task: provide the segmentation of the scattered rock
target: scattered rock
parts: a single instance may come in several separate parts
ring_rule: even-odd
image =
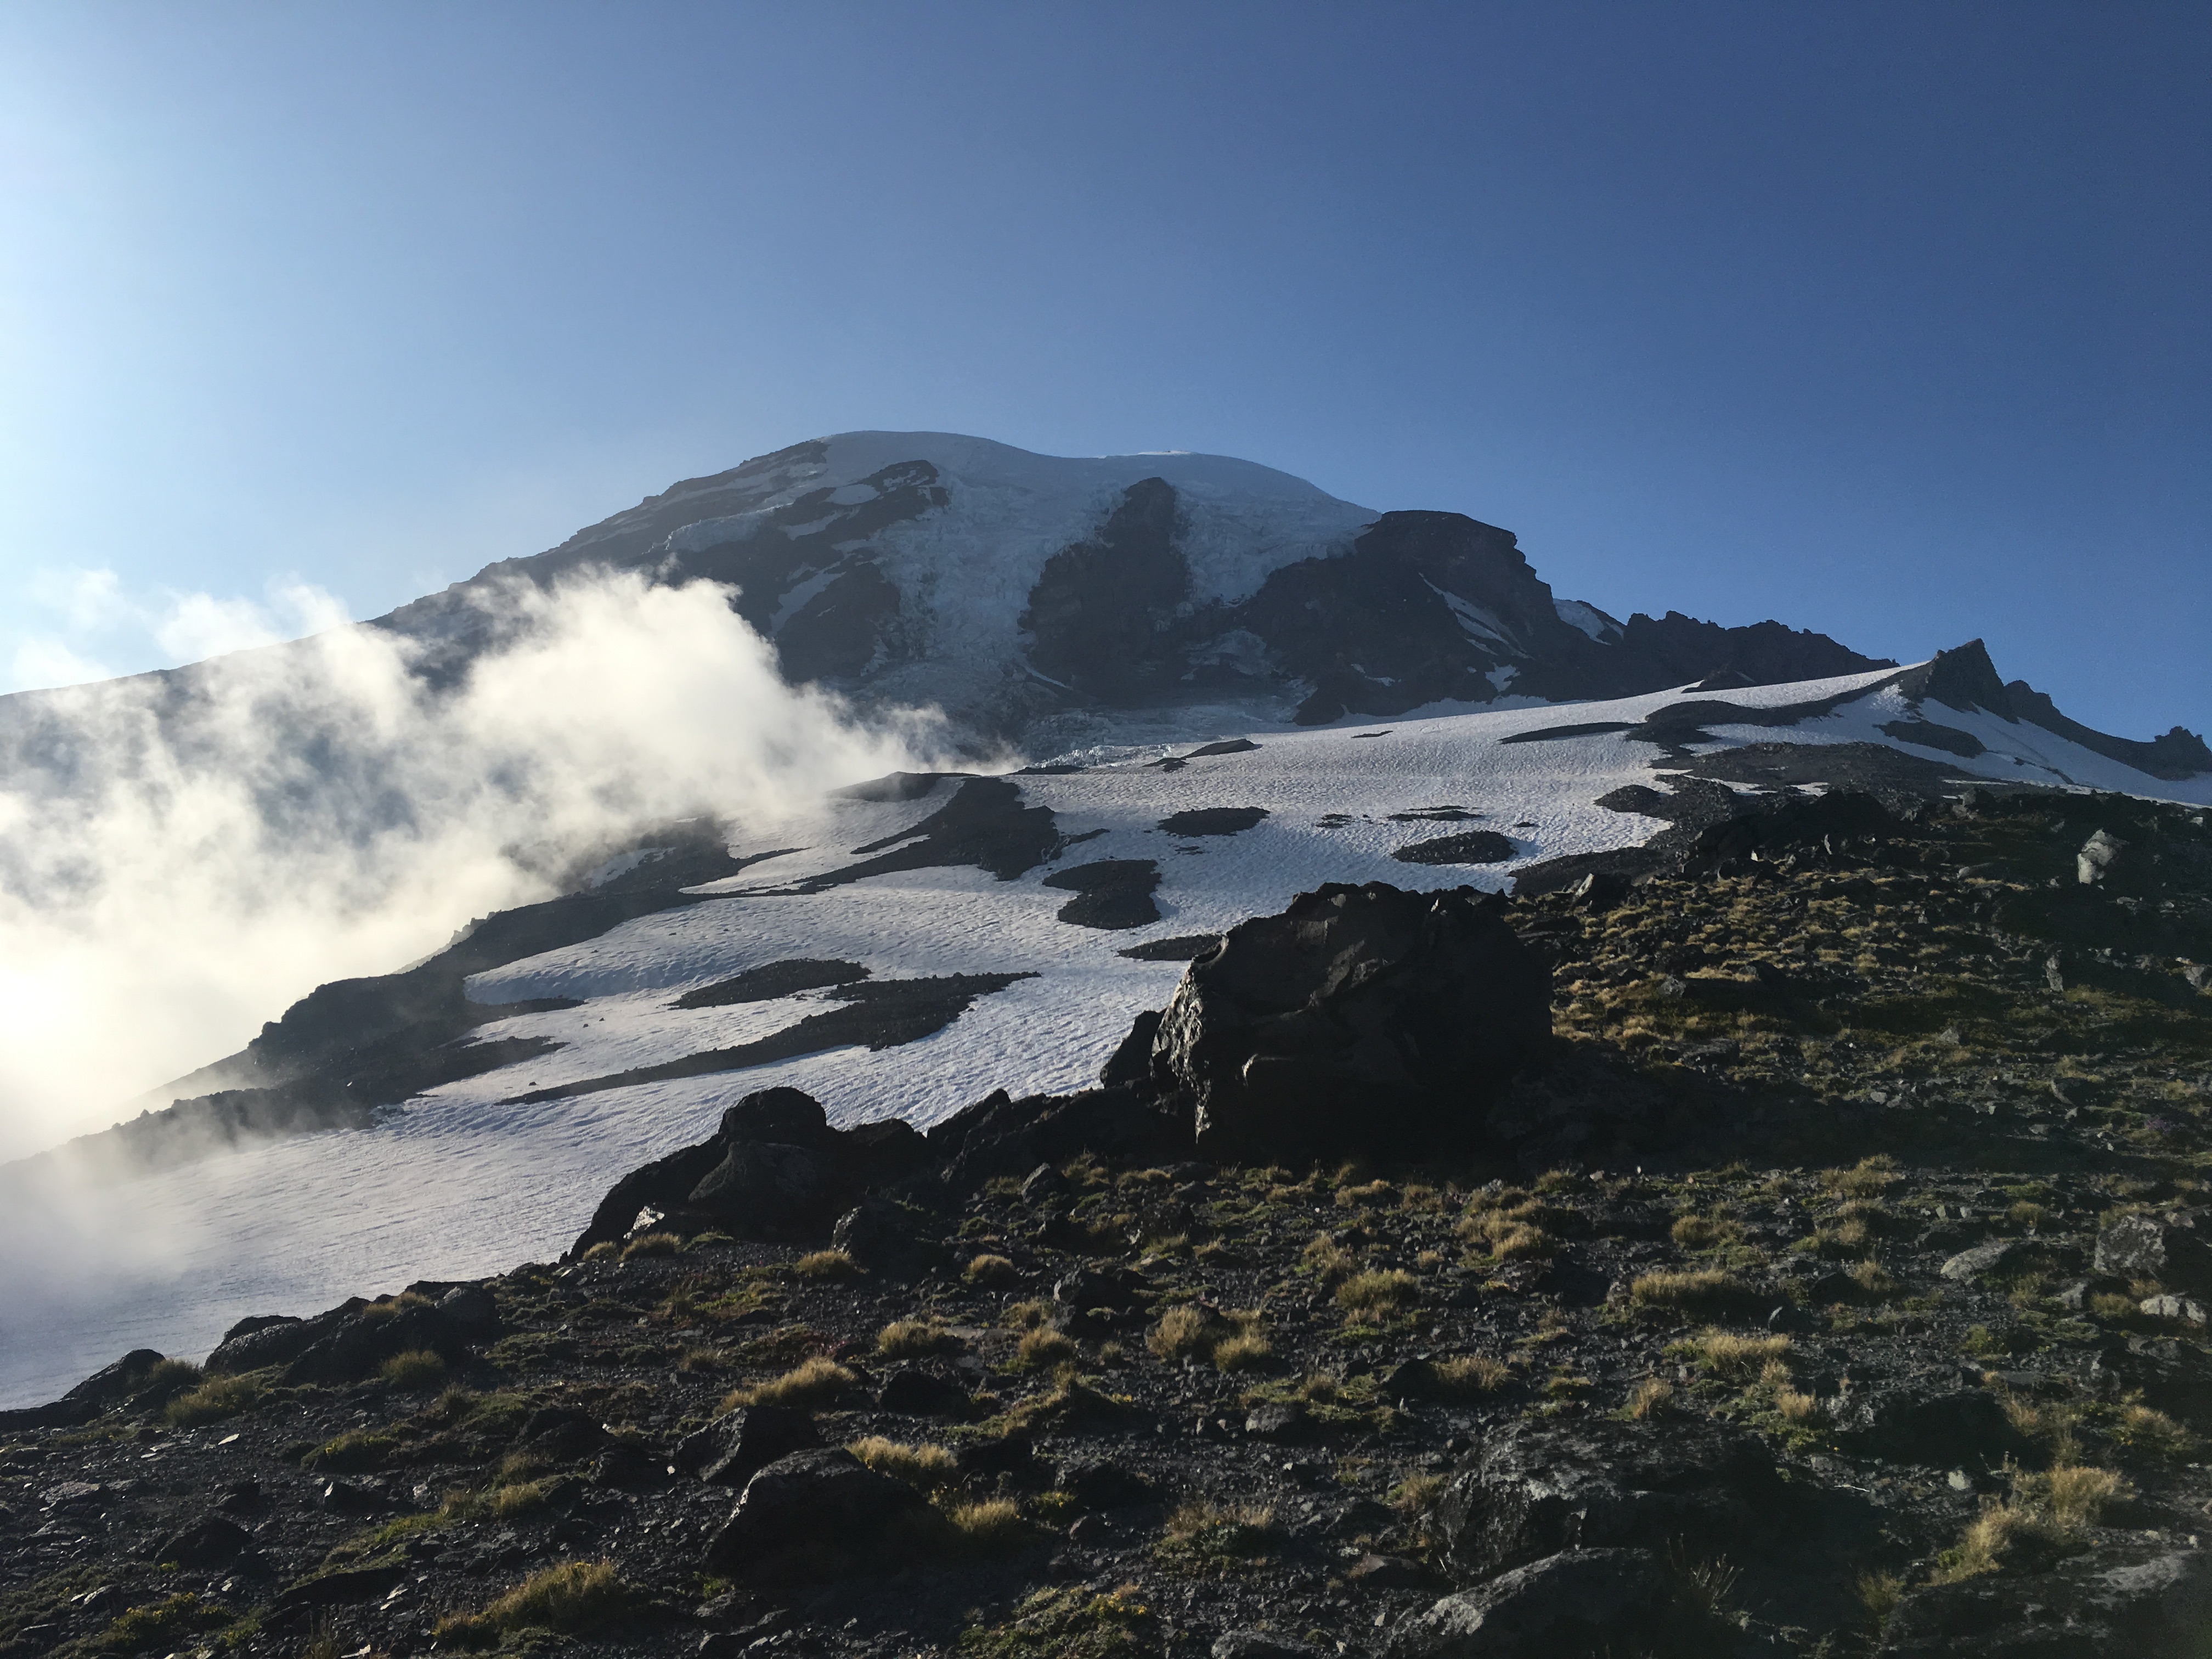
[[[2194,1659],[2212,1620],[2212,1558],[2202,1550],[2136,1546],[2063,1565],[2053,1572],[2021,1577],[1981,1577],[1907,1592],[1885,1626],[1878,1659],[2021,1659],[2024,1655],[2067,1659]]]
[[[2021,1262],[2036,1249],[2030,1242],[2016,1239],[1992,1239],[1953,1255],[1944,1262],[1939,1271],[1942,1278],[1956,1282],[1968,1282],[1981,1274],[2002,1271]]]
[[[2212,1302],[2212,1253],[2192,1212],[2134,1213],[2118,1218],[2103,1228],[2098,1237],[2094,1265],[2099,1273],[2122,1279],[2151,1279],[2168,1291]]]
[[[1428,1157],[1480,1141],[1482,1109],[1548,1044],[1550,975],[1522,945],[1492,902],[1468,890],[1417,895],[1376,883],[1357,888],[1333,884],[1297,898],[1283,915],[1243,922],[1224,937],[1221,950],[1191,964],[1161,1020],[1151,1059],[1154,1084],[1193,1109],[1199,1150],[1214,1159],[1257,1154],[1279,1159],[1421,1148]]]
[[[823,1445],[810,1413],[791,1407],[749,1405],[730,1411],[680,1442],[670,1460],[678,1469],[710,1484],[742,1487],[758,1469],[797,1453]]]
[[[736,1508],[708,1547],[708,1570],[768,1581],[828,1575],[837,1568],[883,1571],[893,1565],[889,1547],[902,1524],[915,1525],[927,1507],[913,1486],[870,1469],[842,1448],[798,1452],[766,1465],[747,1480]]]
[[[1486,1584],[1445,1598],[1394,1630],[1386,1650],[1390,1659],[1603,1659],[1633,1652],[1656,1659],[1703,1659],[1725,1649],[1726,1633],[1651,1552],[1598,1547],[1559,1553],[1504,1573]]]
[[[1692,1419],[1662,1424],[1595,1421],[1569,1425],[1523,1419],[1504,1424],[1447,1484],[1434,1514],[1448,1559],[1455,1570],[1478,1578],[1567,1549],[1625,1547],[1664,1550],[1672,1540],[1691,1536],[1709,1552],[1757,1550],[1771,1540],[1772,1519],[1784,1495],[1771,1454],[1756,1438],[1716,1424]]]

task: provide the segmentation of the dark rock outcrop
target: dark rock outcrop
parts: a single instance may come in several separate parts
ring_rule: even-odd
[[[2200,1549],[2140,1545],[2064,1565],[2055,1571],[2020,1577],[1981,1577],[1916,1589],[1904,1597],[1887,1622],[1877,1652],[1880,1659],[2195,1659],[2212,1624],[2212,1558]]]
[[[1225,935],[1220,949],[1193,963],[1161,1018],[1151,1052],[1151,1085],[1192,1115],[1198,1149],[1207,1158],[1267,1157],[1287,1160],[1340,1152],[1420,1150],[1430,1156],[1477,1143],[1483,1111],[1519,1070],[1546,1051],[1550,1030],[1550,972],[1521,945],[1494,902],[1468,890],[1413,895],[1378,883],[1356,887],[1333,884],[1297,898],[1283,915],[1246,921]]]
[[[677,1468],[710,1484],[741,1486],[758,1470],[793,1454],[821,1448],[822,1443],[811,1415],[799,1409],[753,1405],[729,1411],[680,1442],[670,1460]]]
[[[918,1526],[927,1509],[919,1492],[905,1483],[869,1469],[842,1448],[798,1452],[768,1464],[750,1478],[732,1515],[711,1540],[705,1561],[709,1571],[763,1580],[786,1581],[891,1565],[902,1528]]]
[[[1511,1571],[1479,1587],[1445,1598],[1395,1629],[1385,1650],[1391,1659],[1608,1659],[1632,1653],[1654,1659],[1700,1659],[1729,1650],[1730,1632],[1649,1549],[1577,1548]]]
[[[1550,1424],[1525,1420],[1504,1425],[1447,1484],[1436,1515],[1447,1559],[1456,1571],[1478,1579],[1567,1550],[1616,1547],[1664,1551],[1676,1540],[1692,1537],[1702,1552],[1754,1551],[1763,1547],[1784,1494],[1770,1451],[1753,1437],[1708,1422]]]
[[[776,1088],[750,1094],[725,1113],[716,1136],[634,1170],[614,1185],[568,1254],[572,1259],[599,1243],[620,1241],[648,1208],[662,1212],[657,1225],[687,1235],[717,1228],[741,1237],[775,1240],[819,1236],[867,1190],[896,1180],[919,1166],[927,1153],[923,1136],[900,1121],[886,1121],[845,1131],[832,1129],[820,1104],[798,1090]]]
[[[2122,1279],[2149,1279],[2168,1291],[2203,1298],[2212,1296],[2212,1249],[2193,1212],[2166,1212],[2130,1214],[2112,1220],[2098,1233],[2094,1267],[2098,1273]]]

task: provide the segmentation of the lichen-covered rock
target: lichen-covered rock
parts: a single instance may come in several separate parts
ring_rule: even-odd
[[[814,1573],[890,1567],[896,1552],[888,1550],[902,1526],[917,1524],[927,1505],[912,1486],[870,1469],[842,1448],[798,1452],[765,1466],[748,1480],[733,1512],[709,1544],[706,1562],[710,1571],[788,1579]]]
[[[2100,1231],[2094,1264],[2097,1272],[2119,1279],[2154,1279],[2166,1291],[2212,1301],[2212,1249],[2192,1212],[2141,1212],[2118,1218]]]
[[[1284,914],[1243,921],[1186,972],[1156,1031],[1150,1063],[1153,1084],[1192,1109],[1199,1152],[1207,1158],[1261,1156],[1275,1159],[1419,1150],[1428,1157],[1479,1140],[1483,1112],[1521,1068],[1547,1050],[1550,1030],[1550,971],[1518,941],[1494,900],[1468,889],[1413,894],[1382,884],[1328,885],[1296,898]]]
[[[1699,1659],[1728,1650],[1727,1633],[1655,1553],[1640,1549],[1589,1548],[1559,1553],[1505,1573],[1486,1583],[1443,1599],[1397,1626],[1386,1650],[1390,1659],[1610,1659],[1635,1653],[1653,1659]]]
[[[2197,1659],[2212,1623],[2212,1555],[2202,1550],[2136,1546],[2067,1564],[2054,1571],[2022,1577],[1984,1577],[1914,1589],[1904,1597],[1886,1626],[1878,1659]]]
[[[1665,1550],[1672,1539],[1694,1538],[1702,1551],[1757,1550],[1771,1541],[1770,1525],[1785,1495],[1769,1449],[1752,1436],[1707,1422],[1630,1423],[1598,1420],[1571,1424],[1518,1419],[1501,1426],[1447,1484],[1436,1509],[1436,1522],[1451,1566],[1470,1577],[1482,1577],[1573,1548],[1624,1547]]]
[[[710,1484],[741,1486],[758,1470],[793,1453],[821,1448],[822,1443],[810,1413],[794,1408],[753,1405],[729,1411],[678,1443],[671,1461],[678,1468]]]

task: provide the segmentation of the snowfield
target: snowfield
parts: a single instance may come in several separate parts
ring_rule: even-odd
[[[905,803],[830,799],[804,818],[749,826],[738,854],[799,848],[703,890],[714,901],[643,917],[594,939],[479,975],[469,988],[479,1002],[569,996],[582,1006],[500,1021],[478,1035],[556,1038],[557,1052],[419,1097],[377,1128],[275,1143],[95,1191],[11,1194],[0,1218],[0,1250],[10,1262],[0,1308],[0,1403],[41,1401],[133,1346],[198,1357],[248,1313],[313,1313],[350,1294],[380,1294],[417,1279],[474,1276],[559,1255],[617,1176],[710,1131],[722,1109],[752,1090],[787,1084],[817,1096],[839,1124],[896,1115],[925,1126],[1001,1087],[1017,1095],[1086,1086],[1139,1011],[1164,1005],[1183,967],[1120,954],[1147,940],[1218,932],[1328,881],[1501,889],[1532,861],[1640,844],[1664,825],[1595,804],[1623,785],[1664,783],[1664,751],[1614,732],[1516,744],[1500,739],[1570,724],[1633,723],[1686,696],[1673,690],[1615,702],[1422,713],[1389,723],[1249,732],[1257,748],[1161,767],[1169,748],[1127,744],[1060,758],[1083,769],[1014,775],[1024,805],[1049,808],[1066,842],[1054,861],[1007,882],[967,866],[879,875],[809,893],[791,887],[856,861],[852,849],[902,833],[944,805],[956,782]],[[519,1096],[763,1037],[837,1005],[826,992],[693,1011],[670,1006],[685,991],[796,957],[850,961],[882,980],[973,973],[1035,975],[983,996],[933,1036],[875,1052],[852,1046],[734,1071],[520,1104]],[[1917,714],[1885,672],[1711,695],[1766,708],[1882,687],[1793,726],[1711,726],[1713,744],[1875,743],[1939,762],[1965,776],[2109,789],[2212,804],[2212,776],[2164,784],[2034,726],[1929,705],[1924,717],[1975,735],[1988,750],[1972,760],[1902,744],[1878,727]],[[1107,932],[1057,919],[1073,893],[1042,884],[1049,874],[1095,861],[1154,861],[1159,921]],[[1409,844],[1480,828],[1510,837],[1512,859],[1484,866],[1423,865],[1389,856]],[[1190,809],[1257,808],[1267,816],[1237,834],[1176,835],[1160,820]],[[1450,807],[1466,818],[1393,817]]]

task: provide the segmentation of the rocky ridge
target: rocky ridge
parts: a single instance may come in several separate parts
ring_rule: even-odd
[[[1133,1033],[1133,1077],[1085,1096],[983,1103],[936,1130],[838,1142],[805,1096],[755,1097],[684,1167],[643,1171],[611,1195],[568,1261],[237,1328],[201,1369],[132,1354],[50,1407],[0,1416],[0,1653],[392,1653],[566,1644],[573,1652],[1050,1655],[2191,1653],[2212,1604],[2202,1436],[2212,1431],[2212,842],[2203,813],[2116,797],[1979,790],[1887,802],[1835,798],[1684,830],[1656,869],[1591,871],[1449,925],[1503,927],[1551,991],[1553,1039],[1510,1069],[1443,1159],[1345,1139],[1312,1164],[1203,1158],[1172,1032]]]

